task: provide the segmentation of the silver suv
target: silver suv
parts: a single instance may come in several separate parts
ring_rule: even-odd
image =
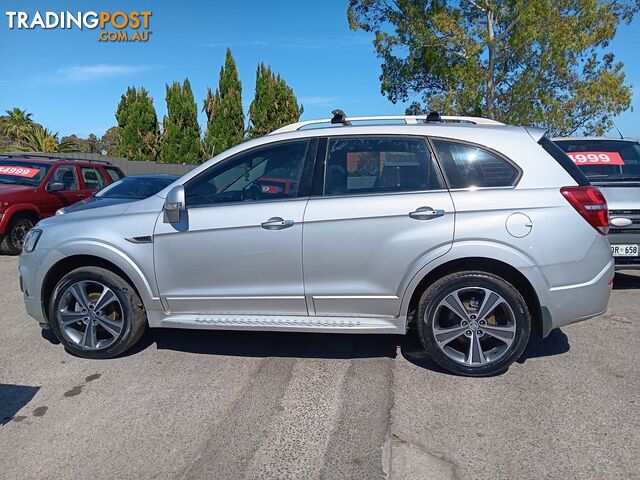
[[[209,160],[154,196],[136,202],[71,213],[44,220],[28,233],[20,261],[21,284],[28,313],[45,327],[50,327],[69,352],[87,358],[111,358],[134,346],[146,327],[404,334],[413,323],[427,352],[441,367],[460,374],[481,376],[502,372],[523,353],[532,331],[546,337],[552,329],[601,314],[606,310],[615,268],[607,238],[608,216],[605,199],[586,179],[572,161],[538,129],[506,126],[485,119],[451,118],[429,123],[424,117],[346,118],[341,113],[330,120],[297,123],[235,147]]]

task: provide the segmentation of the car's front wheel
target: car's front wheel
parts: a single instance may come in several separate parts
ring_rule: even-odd
[[[475,271],[452,273],[433,283],[423,294],[420,300],[417,319],[419,336],[427,352],[441,367],[458,374],[473,376],[487,376],[505,371],[524,351],[529,339],[531,327],[531,317],[524,298],[511,284],[496,275]]]
[[[49,312],[50,324],[56,336],[69,352],[81,357],[96,359],[113,357],[131,348],[140,338],[146,328],[146,317],[142,303],[137,293],[129,283],[111,271],[97,267],[81,267],[65,275],[57,284],[51,297]]]
[[[18,255],[22,250],[22,248],[26,234],[34,225],[33,219],[26,217],[17,217],[12,219],[5,234],[0,242],[0,251],[5,254],[12,255]]]

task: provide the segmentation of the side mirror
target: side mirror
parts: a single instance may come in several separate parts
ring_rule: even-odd
[[[52,182],[48,183],[45,189],[48,192],[54,192],[61,191],[65,189],[65,187],[64,183],[60,182]]]
[[[177,185],[168,192],[164,205],[164,223],[176,223],[180,221],[180,214],[186,207],[184,185]]]

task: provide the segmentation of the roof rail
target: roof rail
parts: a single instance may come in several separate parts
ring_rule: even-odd
[[[298,131],[309,126],[339,124],[346,126],[353,125],[353,122],[398,121],[404,121],[406,125],[415,125],[433,121],[426,115],[382,116],[342,117],[340,122],[335,121],[335,114],[333,119],[323,119],[303,121],[284,126],[270,133],[275,134]],[[468,123],[476,125],[503,125],[505,124],[491,119],[481,117],[461,116],[444,116],[440,116],[440,121],[444,123]]]
[[[44,153],[34,152],[32,153],[27,152],[23,153],[0,153],[0,157],[21,158],[37,158],[48,159],[58,161],[74,161],[92,163],[97,163],[109,165],[113,165],[112,163],[106,160],[81,158],[69,157],[51,155]]]

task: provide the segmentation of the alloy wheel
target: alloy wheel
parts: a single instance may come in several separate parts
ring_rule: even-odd
[[[57,310],[57,320],[61,331],[68,341],[85,350],[98,350],[108,348],[119,338],[125,326],[123,308],[116,294],[108,286],[96,281],[84,280],[72,284],[63,292]]]
[[[448,293],[433,310],[432,330],[436,345],[450,359],[464,366],[483,366],[496,362],[508,352],[515,339],[516,333],[516,321],[512,308],[502,296],[492,290],[482,287],[464,287]]]

